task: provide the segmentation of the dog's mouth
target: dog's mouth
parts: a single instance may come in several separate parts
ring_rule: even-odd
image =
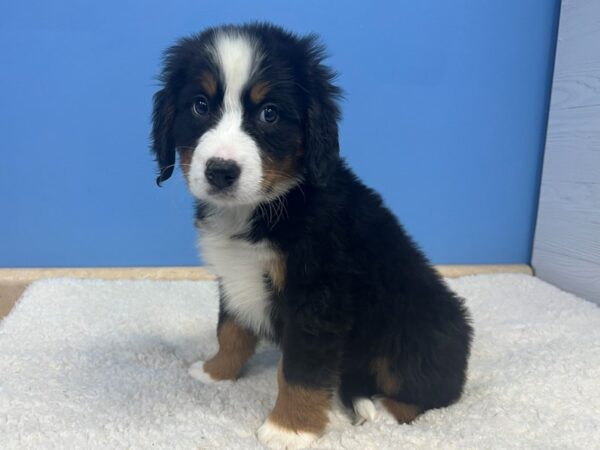
[[[255,205],[263,201],[264,195],[259,192],[252,194],[242,191],[235,185],[234,185],[224,189],[220,189],[212,187],[208,188],[205,194],[201,196],[197,196],[200,200],[208,202],[218,206],[224,206],[228,207],[239,206],[248,206]]]
[[[237,191],[237,186],[234,185],[227,188],[220,188],[210,187],[207,192],[207,195],[212,198],[223,199],[235,199]]]

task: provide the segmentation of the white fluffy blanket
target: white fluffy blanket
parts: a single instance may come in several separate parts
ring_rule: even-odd
[[[191,378],[186,371],[192,361],[209,357],[216,349],[217,288],[214,282],[93,281],[58,279],[37,282],[28,289],[11,314],[0,325],[0,448],[80,448],[245,449],[262,448],[254,435],[275,402],[278,353],[273,347],[262,346],[240,381],[205,385]],[[526,275],[487,275],[447,281],[465,299],[473,314],[476,333],[467,386],[462,401],[448,408],[428,412],[410,425],[395,425],[377,421],[358,426],[349,425],[330,432],[314,444],[319,449],[390,449],[591,448],[600,446],[600,308]]]

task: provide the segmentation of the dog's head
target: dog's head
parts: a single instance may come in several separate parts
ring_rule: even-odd
[[[167,50],[161,80],[164,86],[154,95],[153,128],[153,150],[159,165],[158,185],[169,178],[173,172],[177,152],[191,192],[200,200],[219,205],[256,204],[277,197],[302,180],[315,185],[325,184],[338,159],[339,152],[337,123],[340,115],[337,103],[341,91],[333,83],[334,73],[323,64],[324,53],[315,36],[298,37],[274,26],[263,24],[210,28],[200,34],[183,39]]]

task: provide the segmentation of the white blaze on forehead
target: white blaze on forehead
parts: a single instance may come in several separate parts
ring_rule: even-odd
[[[260,59],[254,43],[247,37],[240,34],[223,32],[216,37],[214,46],[215,48],[215,57],[221,69],[222,73],[225,90],[224,99],[223,103],[225,112],[242,110],[241,101],[241,96],[244,88],[253,74]]]
[[[210,187],[205,176],[206,162],[212,158],[222,158],[236,162],[241,169],[240,178],[236,181],[230,201],[241,203],[254,203],[259,202],[262,177],[262,166],[259,147],[252,137],[242,128],[243,115],[242,94],[254,74],[261,59],[256,43],[243,33],[229,32],[220,32],[216,37],[210,50],[215,63],[219,67],[221,82],[224,89],[224,97],[222,107],[222,114],[217,124],[211,129],[204,133],[197,143],[189,172],[190,188],[196,197],[211,200]]]

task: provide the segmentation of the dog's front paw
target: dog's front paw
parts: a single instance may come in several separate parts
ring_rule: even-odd
[[[304,449],[309,447],[318,437],[316,434],[304,431],[296,431],[284,428],[274,423],[268,418],[263,425],[258,430],[257,435],[260,442],[271,449],[284,449],[288,450],[297,449]]]
[[[220,380],[214,378],[208,373],[204,369],[205,361],[199,360],[191,365],[188,370],[188,374],[193,378],[205,384],[214,383]]]

